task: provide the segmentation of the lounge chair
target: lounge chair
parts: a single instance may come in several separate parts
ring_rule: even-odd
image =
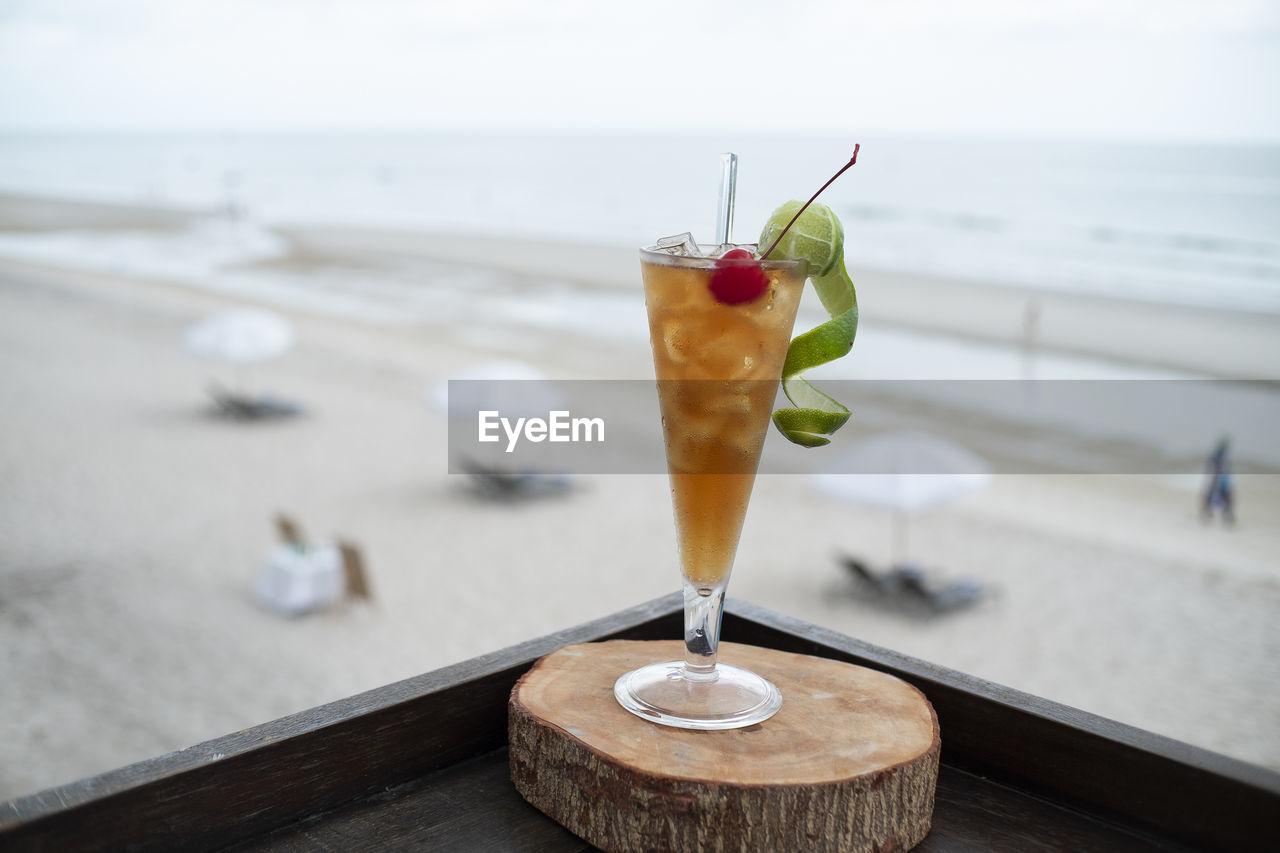
[[[901,610],[927,616],[954,611],[973,604],[983,597],[986,591],[977,581],[970,579],[959,579],[947,582],[937,582],[930,579],[924,569],[913,563],[900,564],[885,572],[876,572],[858,558],[842,555],[837,559],[850,573],[861,596]]]
[[[872,594],[876,596],[884,596],[897,594],[900,589],[900,578],[893,572],[881,574],[874,571],[867,564],[856,558],[842,554],[837,560],[848,570],[862,592]]]
[[[976,580],[964,578],[941,583],[930,580],[922,568],[914,564],[905,564],[894,568],[893,573],[898,576],[903,595],[914,599],[936,613],[950,612],[976,603],[983,595],[984,589]]]
[[[372,593],[362,553],[358,546],[348,541],[338,540],[337,545],[341,553],[345,580],[346,593],[349,597],[366,601],[372,600]]]
[[[228,417],[243,420],[264,420],[298,416],[304,413],[303,407],[296,402],[280,398],[270,394],[253,395],[231,391],[216,384],[210,384],[209,393],[215,404],[217,412]]]

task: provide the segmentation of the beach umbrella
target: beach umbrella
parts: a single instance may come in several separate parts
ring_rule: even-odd
[[[958,444],[934,435],[918,431],[900,431],[881,434],[854,444],[833,461],[832,471],[813,475],[810,483],[819,493],[841,500],[887,509],[893,514],[895,562],[907,557],[910,516],[957,499],[985,486],[990,481],[990,466],[985,460]]]
[[[249,393],[251,365],[280,356],[293,345],[294,333],[291,324],[279,314],[260,309],[241,308],[217,313],[188,328],[183,335],[183,343],[190,352],[203,357],[231,364],[234,370],[234,381],[231,391],[215,385],[209,390],[220,408],[235,416],[254,418],[265,416],[292,415],[301,412],[295,403],[270,397],[256,397]]]
[[[200,356],[239,365],[253,364],[277,357],[287,351],[294,343],[294,333],[291,324],[277,313],[259,309],[235,309],[214,315],[188,328],[183,337],[184,344],[188,350]]]

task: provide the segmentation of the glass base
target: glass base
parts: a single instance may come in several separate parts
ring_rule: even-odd
[[[687,671],[682,660],[647,665],[624,675],[614,685],[615,698],[626,710],[649,721],[673,727],[702,730],[719,730],[739,728],[757,724],[773,716],[783,703],[781,693],[775,685],[750,671],[718,662],[712,672],[704,674]]]

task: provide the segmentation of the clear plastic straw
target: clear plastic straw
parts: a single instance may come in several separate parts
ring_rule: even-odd
[[[717,218],[716,235],[717,243],[721,245],[731,242],[736,189],[736,179],[738,156],[732,153],[722,153],[721,158],[721,177]]]

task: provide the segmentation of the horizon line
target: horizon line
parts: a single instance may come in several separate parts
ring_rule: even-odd
[[[534,136],[623,136],[689,138],[734,135],[751,138],[794,138],[797,133],[746,127],[717,129],[708,127],[656,129],[650,125],[498,124],[452,124],[372,125],[364,126],[309,124],[287,125],[198,125],[176,126],[150,125],[11,125],[0,123],[0,135],[15,136],[66,135],[71,136],[103,135],[242,136],[289,136],[322,135],[342,136],[413,135],[493,135],[507,133]],[[870,128],[856,130],[819,129],[801,134],[806,139],[879,139],[944,140],[984,142],[1073,142],[1099,144],[1280,146],[1280,135],[1234,135],[1208,134],[1171,136],[1167,134],[1098,133],[1093,131],[914,129]]]

